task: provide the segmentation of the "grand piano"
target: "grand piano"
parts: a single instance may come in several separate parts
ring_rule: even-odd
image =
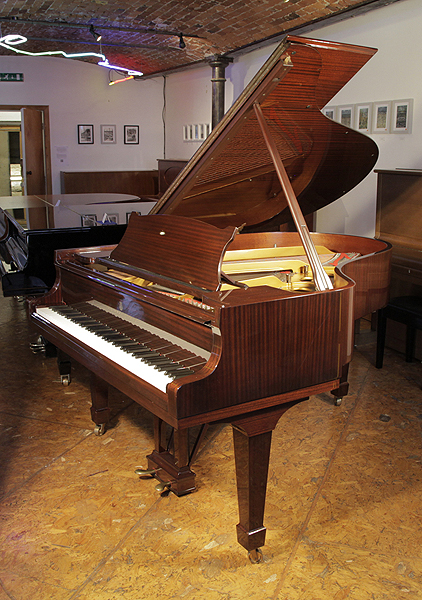
[[[347,391],[347,370],[352,354],[354,321],[386,304],[388,297],[391,245],[380,240],[309,232],[303,213],[310,214],[350,190],[373,168],[378,155],[375,142],[322,116],[321,109],[374,53],[374,49],[287,36],[166,192],[148,216],[131,215],[125,234],[117,245],[57,251],[56,256],[56,281],[50,292],[30,303],[31,321],[39,334],[91,371],[92,417],[97,435],[103,433],[109,420],[108,385],[117,388],[154,414],[155,446],[139,474],[155,476],[160,490],[167,489],[180,496],[196,489],[192,463],[204,425],[228,421],[233,427],[239,509],[238,540],[253,561],[259,561],[265,539],[264,510],[272,431],[286,410],[316,394],[331,391],[337,403]],[[297,231],[280,231],[280,226],[293,218]],[[191,444],[189,432],[199,430],[199,438]]]

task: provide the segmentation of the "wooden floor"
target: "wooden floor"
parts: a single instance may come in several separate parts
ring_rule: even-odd
[[[60,385],[55,360],[32,354],[29,349],[30,333],[23,304],[16,300],[0,298],[1,387],[0,392],[0,600],[138,600],[182,598],[188,600],[345,600],[398,600],[422,598],[422,372],[420,363],[407,364],[401,355],[387,350],[383,370],[374,369],[374,337],[369,331],[359,335],[351,369],[351,394],[336,408],[328,395],[317,396],[285,413],[274,433],[266,509],[267,540],[262,564],[253,565],[236,540],[237,507],[231,429],[227,426],[211,427],[193,468],[197,474],[198,491],[183,498],[158,495],[153,480],[141,480],[133,472],[152,448],[151,417],[116,392],[113,396],[115,418],[111,429],[103,437],[94,436],[89,414],[88,373],[75,364],[70,387]]]

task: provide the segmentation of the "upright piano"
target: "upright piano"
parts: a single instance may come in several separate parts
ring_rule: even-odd
[[[118,245],[56,252],[57,279],[49,293],[30,303],[31,319],[39,334],[92,371],[92,417],[99,435],[105,430],[109,417],[108,384],[117,388],[154,414],[155,447],[142,474],[149,473],[159,481],[158,487],[182,495],[195,490],[195,475],[191,467],[197,441],[190,447],[188,430],[216,422],[230,422],[233,427],[239,509],[238,542],[258,561],[265,538],[264,510],[272,431],[285,411],[314,394],[331,391],[338,403],[347,390],[347,369],[352,353],[354,320],[383,306],[388,300],[390,245],[380,240],[309,232],[304,217],[342,195],[369,173],[378,157],[375,142],[324,117],[320,110],[374,53],[374,49],[287,36],[159,201],[149,216],[131,215],[125,234]],[[280,232],[280,225],[293,217],[298,232]],[[170,427],[172,444],[166,439]]]

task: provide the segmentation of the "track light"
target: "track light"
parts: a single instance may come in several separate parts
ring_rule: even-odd
[[[95,40],[99,42],[102,38],[101,34],[97,33],[94,29],[94,27],[92,23],[89,28],[89,30],[91,34],[94,38]]]
[[[187,46],[186,45],[183,39],[183,35],[181,32],[179,35],[179,48],[183,49]]]

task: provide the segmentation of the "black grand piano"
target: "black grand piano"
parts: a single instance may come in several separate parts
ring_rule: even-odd
[[[24,229],[12,214],[0,208],[0,275],[4,297],[17,296],[35,296],[46,293],[53,286],[56,275],[54,261],[54,254],[56,249],[118,243],[126,229],[125,225],[73,227],[44,229]],[[9,265],[7,270],[4,265]]]
[[[388,300],[390,245],[382,241],[351,236],[310,233],[303,216],[331,202],[355,186],[372,169],[378,156],[375,142],[328,119],[319,111],[374,53],[373,49],[287,36],[163,196],[151,215],[132,215],[122,240],[115,246],[57,251],[56,258],[57,279],[49,293],[30,303],[31,320],[38,333],[92,371],[92,417],[99,435],[105,430],[109,418],[108,385],[116,387],[154,414],[155,448],[148,457],[147,472],[157,479],[160,487],[181,496],[196,489],[192,461],[195,449],[188,442],[188,430],[211,423],[230,422],[233,427],[239,509],[238,540],[257,561],[266,536],[263,521],[272,430],[286,410],[316,393],[332,392],[338,403],[347,390],[347,368],[351,358],[354,320],[383,306]],[[293,217],[297,232],[281,232],[280,225]],[[173,445],[166,442],[169,425],[172,429]]]

